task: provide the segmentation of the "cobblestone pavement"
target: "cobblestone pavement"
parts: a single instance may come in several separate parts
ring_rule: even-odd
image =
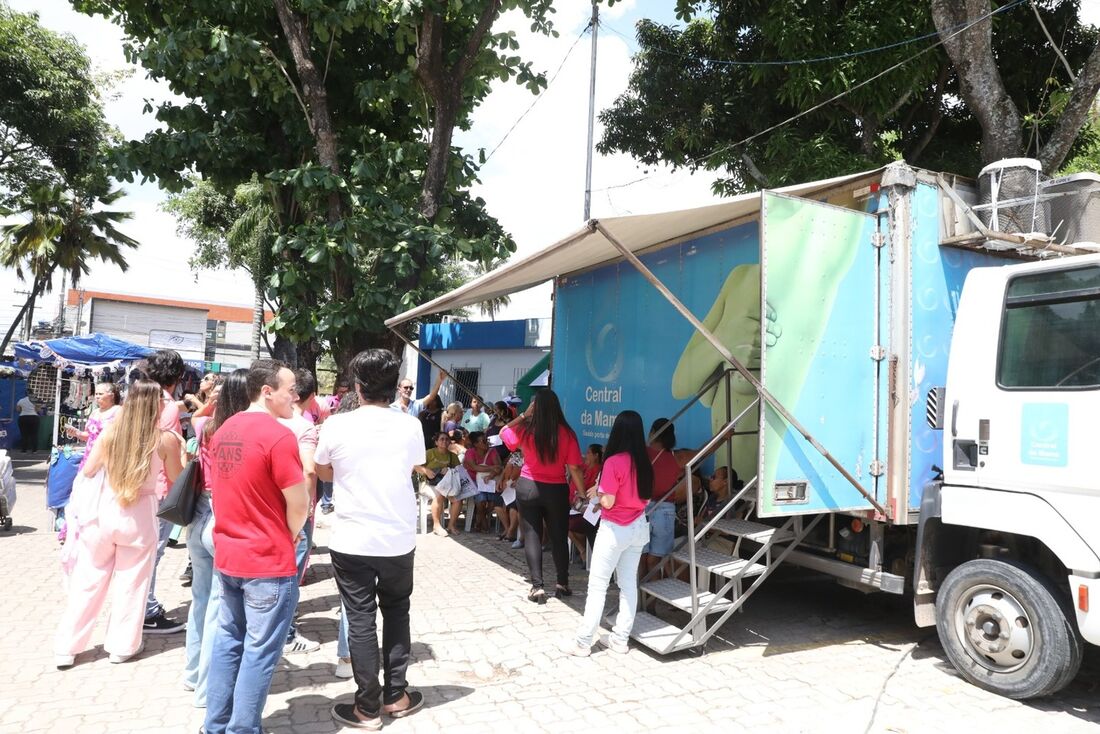
[[[427,535],[418,544],[412,618],[414,647],[409,681],[426,695],[427,708],[410,718],[386,723],[392,732],[466,732],[615,731],[938,732],[970,729],[988,732],[1097,732],[1100,721],[1100,655],[1092,647],[1079,678],[1058,697],[1023,704],[988,694],[965,683],[949,669],[933,632],[914,628],[906,600],[879,595],[868,596],[792,571],[775,575],[700,656],[686,653],[663,659],[635,648],[626,657],[600,650],[587,659],[567,658],[557,648],[575,629],[584,600],[584,581],[579,569],[573,581],[577,596],[538,607],[524,600],[522,553],[483,535],[448,539]],[[203,716],[180,685],[184,635],[149,638],[143,655],[128,664],[109,665],[101,646],[102,626],[73,669],[58,672],[52,665],[53,625],[62,596],[57,567],[57,545],[44,504],[43,463],[18,459],[19,497],[12,532],[0,534],[0,672],[0,733],[197,732]],[[334,678],[337,596],[322,529],[299,610],[302,632],[325,643],[319,652],[284,659],[276,670],[264,726],[271,734],[340,731],[328,713],[334,699],[349,699],[354,684]],[[173,616],[185,618],[189,595],[176,579],[187,562],[183,547],[167,550],[160,573],[161,600]]]

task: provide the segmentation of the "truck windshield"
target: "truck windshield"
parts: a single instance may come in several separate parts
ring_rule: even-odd
[[[1045,272],[1018,276],[1009,281],[1002,326],[1000,352],[998,362],[998,385],[1010,389],[1086,389],[1100,386],[1100,265],[1081,268]]]

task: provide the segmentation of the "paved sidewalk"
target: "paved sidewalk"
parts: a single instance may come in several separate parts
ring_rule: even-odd
[[[914,628],[906,600],[880,595],[867,596],[792,570],[772,578],[699,657],[688,652],[664,659],[636,649],[625,657],[600,650],[587,660],[564,656],[557,646],[575,630],[583,603],[583,574],[574,575],[574,598],[537,607],[526,601],[522,554],[487,536],[448,539],[427,535],[418,544],[412,617],[413,659],[408,679],[426,695],[427,708],[406,720],[386,721],[387,732],[478,732],[675,731],[772,732],[932,732],[974,730],[1006,732],[1100,732],[1100,655],[1091,647],[1083,671],[1073,685],[1057,697],[1027,704],[992,696],[965,683],[949,670],[933,631]],[[144,654],[130,663],[110,666],[102,649],[102,625],[73,669],[58,672],[52,665],[52,634],[62,596],[57,563],[57,544],[44,503],[44,467],[16,456],[19,495],[13,532],[0,534],[0,621],[0,732],[60,732],[72,734],[197,731],[203,716],[180,685],[184,635],[148,638]],[[272,734],[340,731],[328,714],[333,701],[350,699],[354,684],[334,678],[337,596],[326,548],[319,547],[302,594],[300,629],[325,644],[319,652],[283,660],[275,673],[264,726]],[[161,566],[157,592],[172,616],[185,617],[189,594],[176,579],[186,564],[185,548],[168,549]],[[323,547],[327,533],[322,527],[317,542]]]

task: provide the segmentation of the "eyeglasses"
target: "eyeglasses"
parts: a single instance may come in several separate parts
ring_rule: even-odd
[[[413,386],[409,385],[411,386],[401,386],[399,389],[404,392],[412,392],[413,390]]]

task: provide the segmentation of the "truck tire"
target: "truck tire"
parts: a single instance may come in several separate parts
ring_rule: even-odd
[[[936,606],[937,632],[948,659],[964,678],[975,685],[1012,699],[1026,699],[1055,693],[1073,680],[1081,664],[1083,647],[1068,600],[1038,571],[1012,560],[977,559],[961,564],[950,573],[938,591]]]

